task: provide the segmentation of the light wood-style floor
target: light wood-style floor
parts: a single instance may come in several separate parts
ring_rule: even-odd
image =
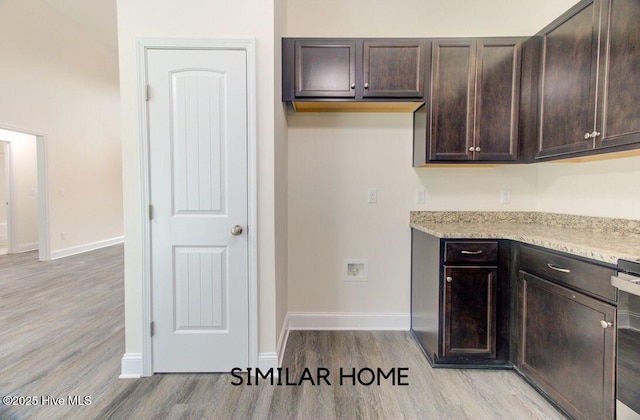
[[[313,385],[308,381],[301,386],[272,386],[268,384],[233,386],[239,380],[228,374],[172,374],[134,380],[118,380],[121,358],[124,352],[123,281],[123,247],[116,246],[51,262],[38,262],[36,252],[0,257],[0,395],[49,397],[50,405],[55,398],[91,396],[91,406],[9,406],[0,404],[0,419],[90,419],[94,418],[139,419],[203,418],[212,419],[370,419],[549,419],[564,418],[513,371],[496,371],[431,369],[408,332],[322,331],[294,331],[290,333],[283,366],[290,369],[290,378],[298,378],[306,367],[315,373],[316,368],[328,368],[330,384]],[[379,386],[339,385],[339,372],[365,368],[388,370],[395,367],[408,367],[408,386],[394,386],[386,379]]]

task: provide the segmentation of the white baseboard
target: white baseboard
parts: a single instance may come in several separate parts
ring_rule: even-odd
[[[143,369],[143,361],[141,353],[125,353],[121,360],[121,373],[119,377],[121,379],[133,379],[142,377]],[[270,353],[260,353],[258,357],[258,367],[261,371],[265,372],[271,368],[276,369],[279,367],[278,362],[278,357],[277,353],[274,352]]]
[[[289,312],[288,317],[288,330],[393,330],[408,331],[410,328],[410,313],[301,313]]]
[[[274,352],[270,353],[259,353],[258,358],[258,367],[263,373],[270,369],[277,369],[279,365],[278,362],[278,354]]]
[[[408,331],[410,327],[410,313],[293,313],[289,312],[286,317],[281,330],[277,345],[277,352],[258,353],[258,368],[263,372],[280,367],[288,341],[289,331],[294,330],[391,330]],[[121,379],[132,378],[140,378],[142,374],[142,353],[126,353],[121,360]]]
[[[33,242],[31,243],[19,244],[17,247],[17,252],[20,253],[33,251],[39,249],[39,243],[37,242]]]
[[[51,252],[51,258],[52,260],[79,254],[122,243],[124,240],[124,236],[119,236],[121,237],[117,237],[105,240],[62,249],[55,250]]]
[[[289,322],[289,314],[287,314],[283,323],[279,337],[276,349],[278,360],[278,367],[282,366],[281,365],[283,360],[290,329]]]
[[[119,377],[121,379],[130,379],[141,378],[143,371],[143,359],[141,353],[125,353],[121,360],[121,373]]]

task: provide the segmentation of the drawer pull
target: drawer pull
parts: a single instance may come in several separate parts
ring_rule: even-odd
[[[451,278],[453,277],[447,276],[446,279],[447,282],[450,283],[451,283],[453,279]]]
[[[558,267],[550,263],[547,264],[547,265],[550,269],[564,273],[569,273],[571,272],[570,269],[569,269]]]
[[[462,250],[461,253],[467,255],[478,255],[483,253],[483,250],[479,250],[473,251]]]

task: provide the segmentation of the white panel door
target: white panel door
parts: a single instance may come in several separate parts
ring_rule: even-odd
[[[247,67],[245,50],[149,49],[147,53],[147,78],[150,92],[148,104],[150,186],[153,215],[151,223],[151,279],[152,313],[155,330],[152,340],[153,368],[154,372],[224,372],[236,367],[249,367],[248,269],[247,228],[248,213],[247,168]]]

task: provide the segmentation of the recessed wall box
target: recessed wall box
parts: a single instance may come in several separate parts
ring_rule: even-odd
[[[344,259],[344,281],[367,281],[368,275],[368,261],[363,259]]]

